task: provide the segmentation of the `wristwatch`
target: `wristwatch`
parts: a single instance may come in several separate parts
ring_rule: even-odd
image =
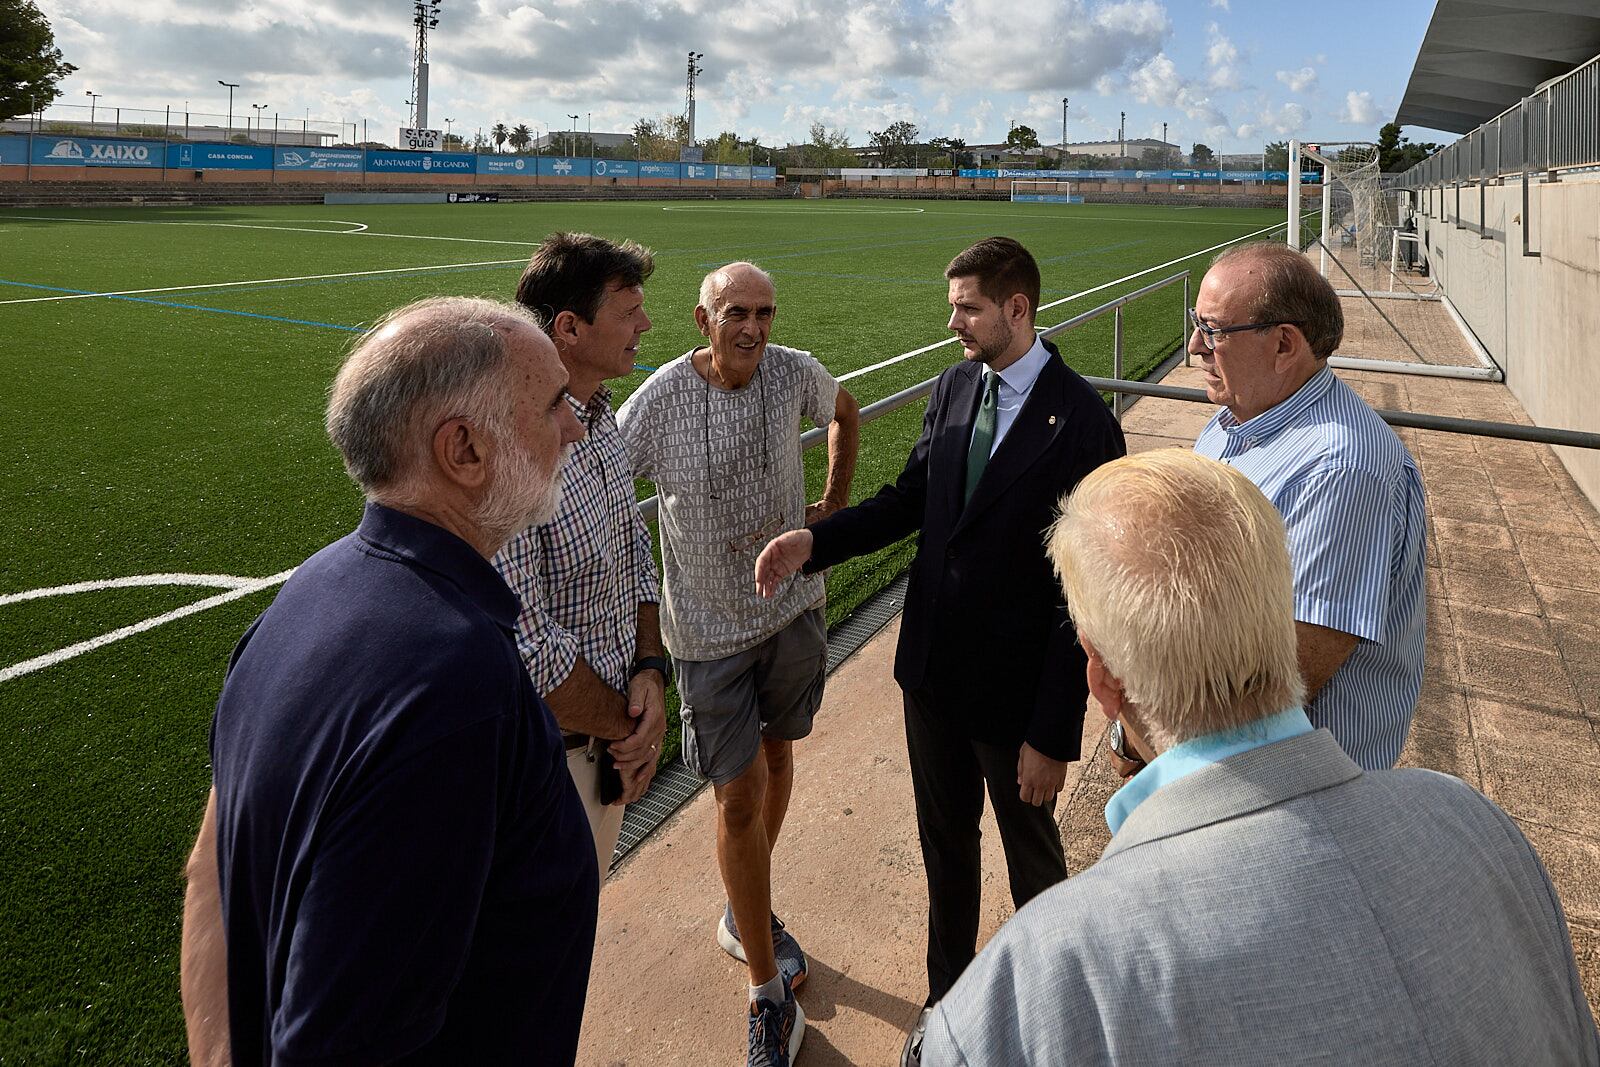
[[[1145,761],[1131,747],[1126,744],[1126,735],[1121,720],[1111,722],[1108,732],[1108,746],[1111,752],[1121,759],[1141,763]]]
[[[669,658],[662,656],[645,656],[635,660],[630,670],[629,680],[646,670],[657,670],[662,674],[664,684],[670,684],[673,676]]]

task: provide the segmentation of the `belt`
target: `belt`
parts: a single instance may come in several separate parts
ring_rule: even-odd
[[[565,751],[570,752],[580,748],[588,747],[592,739],[590,735],[579,733],[565,733],[563,737]]]

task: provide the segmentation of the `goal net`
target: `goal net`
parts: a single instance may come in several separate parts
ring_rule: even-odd
[[[1012,202],[1051,203],[1082,203],[1082,198],[1073,196],[1071,181],[1061,180],[1034,179],[1017,179],[1010,182],[1010,198]]]
[[[1298,228],[1298,246],[1305,251],[1316,250],[1318,264],[1337,286],[1344,282],[1333,274],[1353,274],[1363,285],[1393,287],[1389,275],[1398,221],[1397,195],[1384,189],[1377,145],[1365,142],[1337,143],[1302,143],[1300,147],[1301,164],[1324,171],[1320,198],[1311,209],[1289,223]],[[1326,262],[1328,256],[1338,261],[1333,265]]]

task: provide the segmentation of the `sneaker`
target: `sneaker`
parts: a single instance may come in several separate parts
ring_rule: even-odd
[[[796,939],[786,931],[784,923],[774,914],[770,917],[775,958],[779,971],[785,978],[792,990],[798,990],[807,977],[808,967],[806,958]],[[725,911],[718,929],[718,944],[730,955],[741,962],[748,962],[731,910],[731,906],[725,906]]]
[[[801,1043],[804,1031],[804,1016],[786,979],[783,1004],[775,1004],[764,998],[758,999],[749,1005],[747,1067],[790,1067]]]

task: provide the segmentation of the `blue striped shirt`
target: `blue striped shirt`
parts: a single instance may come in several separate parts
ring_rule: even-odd
[[[1306,709],[1313,726],[1328,728],[1350,757],[1365,770],[1394,766],[1408,733],[1423,676],[1425,616],[1424,571],[1425,510],[1421,477],[1406,447],[1373,410],[1325,366],[1290,398],[1242,424],[1224,407],[1211,419],[1196,442],[1196,452],[1236,467],[1263,491],[1284,517],[1294,578],[1295,615],[1300,621],[1341,631],[1359,638],[1353,652]]]

